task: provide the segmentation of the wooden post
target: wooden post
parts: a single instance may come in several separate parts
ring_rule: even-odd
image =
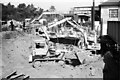
[[[0,33],[2,30],[2,4],[0,2]]]
[[[91,19],[92,23],[92,27],[91,25],[92,28],[90,29],[94,30],[95,24],[94,26],[95,16],[95,0],[93,0],[92,13],[91,17],[92,21]]]

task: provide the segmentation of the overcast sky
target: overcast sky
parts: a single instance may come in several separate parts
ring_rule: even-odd
[[[32,3],[32,5],[33,3],[35,7],[40,7],[44,9],[50,9],[48,8],[52,5],[55,6],[56,10],[59,11],[69,11],[72,7],[85,6],[92,6],[92,1],[94,0],[1,0],[0,2],[6,4],[4,5],[8,4],[9,1],[11,4],[18,5],[19,3],[23,3],[27,4],[27,5]],[[104,1],[102,0],[95,0],[95,4],[97,5],[101,2],[99,1]]]

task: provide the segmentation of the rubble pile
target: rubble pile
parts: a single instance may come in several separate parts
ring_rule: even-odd
[[[100,59],[100,56],[92,54],[90,51],[80,49],[77,47],[73,45],[60,44],[58,43],[56,44],[57,48],[61,49],[65,49],[68,50],[69,53],[65,54],[65,62],[61,61],[57,62],[46,62],[40,63],[43,65],[38,69],[36,69],[31,66],[32,65],[28,63],[28,58],[29,56],[32,52],[32,39],[36,38],[35,36],[31,35],[21,35],[21,34],[16,32],[16,33],[9,34],[10,36],[9,40],[8,37],[7,39],[5,33],[2,36],[2,55],[1,53],[2,60],[0,61],[2,64],[0,67],[2,70],[2,77],[4,77],[9,73],[15,70],[20,73],[23,73],[28,75],[32,78],[52,78],[50,77],[59,78],[86,78],[97,77],[102,78],[102,66],[99,66],[103,64],[102,59]],[[78,56],[77,58],[75,54],[79,55]],[[7,35],[9,33],[7,32],[6,32]],[[16,36],[18,37],[13,37]],[[80,63],[79,61],[80,59]],[[81,58],[78,58],[79,57]]]

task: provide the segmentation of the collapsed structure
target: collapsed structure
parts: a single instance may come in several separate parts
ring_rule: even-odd
[[[25,43],[22,43],[23,44],[28,44],[29,46],[30,47],[23,46],[26,47],[22,50],[23,49],[18,49],[22,47],[22,46],[20,42],[18,46],[15,42],[16,48],[19,50],[13,53],[16,53],[14,55],[18,52],[23,59],[19,59],[22,60],[25,58],[25,59],[28,63],[28,61],[33,64],[29,64],[32,69],[31,65],[35,68],[41,68],[43,65],[41,64],[45,62],[45,64],[51,61],[54,63],[55,62],[57,62],[58,66],[60,64],[59,68],[60,67],[64,69],[64,66],[70,66],[75,68],[75,67],[80,65],[81,64],[90,64],[88,63],[94,61],[99,57],[91,53],[93,52],[91,52],[84,49],[90,49],[92,50],[96,48],[92,47],[93,46],[94,46],[96,42],[95,36],[96,38],[96,34],[93,34],[93,32],[89,31],[89,28],[80,25],[74,20],[70,17],[69,17],[58,19],[55,16],[55,20],[53,19],[54,20],[50,22],[46,22],[48,21],[44,19],[42,23],[41,19],[32,23],[33,22],[31,22],[24,27],[23,29],[19,27],[16,28],[16,32],[23,33],[29,37],[29,39],[27,39]],[[30,41],[34,43],[33,44],[29,43],[26,42]],[[27,55],[25,51],[27,48],[28,50]],[[23,70],[22,69],[23,73],[25,69],[28,70],[27,68],[28,66]],[[25,33],[29,31],[31,32],[27,34]],[[25,38],[27,36],[25,36],[21,38]],[[11,52],[12,54],[14,50],[12,50]],[[21,63],[25,62],[25,61],[21,61]],[[16,56],[14,61],[16,61]],[[24,42],[22,39],[21,42]],[[19,65],[24,65],[22,64],[21,64]],[[15,69],[19,70],[18,69],[18,68]],[[90,35],[88,34],[91,33]],[[19,43],[19,38],[18,41]],[[19,51],[24,51],[22,52]],[[91,71],[92,73],[92,68]],[[93,72],[92,75],[94,74]],[[11,59],[13,59],[12,57]],[[25,64],[27,64],[26,62]],[[33,69],[35,70],[37,69]],[[28,72],[27,74],[29,74]],[[24,32],[21,32],[22,31]],[[17,40],[17,37],[16,38]],[[19,64],[19,61],[18,62]]]
[[[37,40],[34,40],[35,44],[33,52],[29,57],[29,62],[32,62],[34,67],[36,67],[40,66],[40,61],[46,61],[50,60],[57,61],[62,60],[60,61],[65,61],[65,59],[64,55],[69,53],[70,52],[66,49],[60,49],[60,50],[56,48],[54,47],[56,47],[56,43],[69,44],[75,45],[82,49],[90,49],[94,49],[95,51],[95,47],[93,48],[93,45],[94,47],[96,43],[97,39],[96,32],[93,34],[91,34],[92,36],[87,35],[90,33],[88,29],[88,28],[81,26],[74,20],[70,17],[65,18],[61,19],[60,19],[56,17],[53,19],[51,19],[55,21],[48,22],[50,21],[46,19],[44,19],[44,16],[47,16],[45,15],[43,15],[44,13],[43,14],[37,19],[38,23],[33,23],[37,20],[33,20],[32,23],[34,25],[33,30],[34,30],[34,34],[39,37]],[[74,54],[80,62],[83,62],[84,59],[83,58],[81,59],[82,56],[78,56],[76,53]],[[100,47],[99,45],[97,49],[96,47],[96,50]],[[64,41],[62,40],[65,39]],[[52,41],[52,46],[51,44]]]

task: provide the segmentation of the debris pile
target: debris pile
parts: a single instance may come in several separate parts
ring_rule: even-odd
[[[28,34],[26,32],[22,31],[12,31],[3,32],[2,35],[2,58],[1,62],[2,62],[1,68],[4,70],[2,74],[3,77],[6,76],[6,73],[16,70],[18,71],[16,72],[21,72],[26,74],[33,78],[49,78],[53,77],[65,78],[85,78],[98,77],[102,78],[102,69],[103,67],[98,65],[102,65],[103,63],[100,55],[94,54],[92,54],[91,50],[86,50],[83,48],[79,48],[81,45],[81,47],[85,46],[87,42],[87,38],[86,37],[83,33],[82,28],[79,29],[77,24],[73,21],[69,20],[69,18],[65,19],[63,19],[63,21],[56,22],[56,23],[47,27],[52,27],[60,25],[62,23],[66,22],[66,21],[71,24],[74,28],[70,27],[69,27],[70,29],[66,32],[63,33],[72,32],[71,30],[79,34],[77,40],[79,44],[79,46],[78,46],[71,44],[67,44],[63,42],[65,41],[60,40],[61,42],[54,40],[53,42],[51,39],[52,37],[50,36],[48,31],[46,31],[42,25],[42,27],[41,29],[43,29],[43,33],[45,33],[45,35],[44,36],[40,36],[40,32],[38,28],[38,35]],[[56,60],[50,61],[47,60],[43,62],[39,62],[40,64],[39,68],[34,68],[32,67],[33,63],[31,65],[29,62],[29,55],[33,54],[33,48],[34,48],[33,44],[35,39],[40,39],[40,37],[45,38],[47,37],[48,41],[50,41],[54,44],[55,44],[56,51],[54,52],[60,51],[64,53],[63,59],[59,61]],[[67,37],[62,36],[63,39],[64,38],[70,38],[75,39],[76,37],[70,33]],[[43,55],[38,56],[44,60],[44,57],[50,58],[52,56],[49,56],[49,57],[45,55],[46,53]],[[62,38],[59,34],[57,37],[57,39],[58,41],[58,37]],[[70,42],[69,39],[66,39],[66,42]],[[39,54],[43,54],[43,53],[39,51]],[[48,51],[45,52],[47,52],[51,49],[49,48],[48,47]],[[74,30],[75,27],[78,30]],[[47,42],[48,46],[49,47],[49,45]],[[43,46],[44,45],[40,46],[43,47]],[[37,28],[32,28],[35,29]],[[68,26],[67,24],[66,26]],[[40,26],[38,27],[40,28]],[[80,32],[81,30],[81,34]],[[71,36],[69,35],[71,34]],[[67,31],[67,28],[66,29]],[[52,54],[53,56],[53,53]]]

